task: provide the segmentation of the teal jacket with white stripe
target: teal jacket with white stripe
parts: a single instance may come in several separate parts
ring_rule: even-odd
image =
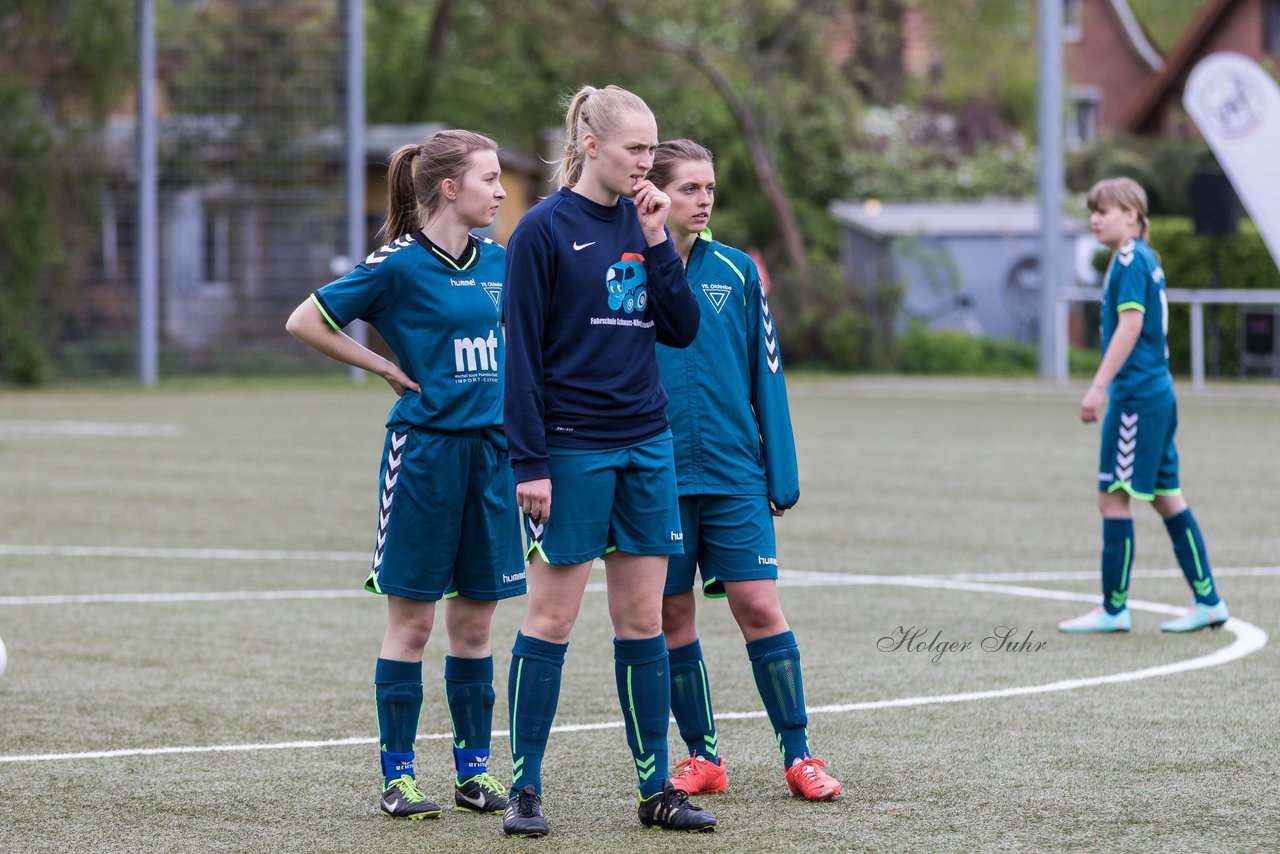
[[[656,346],[661,380],[669,398],[667,410],[673,436],[680,495],[765,495],[780,510],[796,505],[800,491],[795,446],[777,337],[756,265],[747,254],[703,235],[693,244],[685,276],[700,305],[702,321],[692,345],[681,349]]]

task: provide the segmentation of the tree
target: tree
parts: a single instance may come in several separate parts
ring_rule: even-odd
[[[0,199],[0,343],[0,372],[17,382],[35,384],[45,379],[50,368],[52,343],[62,319],[64,295],[73,272],[90,243],[101,177],[101,146],[94,144],[108,109],[120,95],[132,69],[133,0],[101,0],[95,4],[42,0],[20,0],[8,3],[0,14],[0,115],[0,185],[7,189]]]

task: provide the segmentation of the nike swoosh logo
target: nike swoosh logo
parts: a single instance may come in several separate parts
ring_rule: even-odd
[[[474,806],[481,808],[485,805],[486,800],[483,794],[478,792],[473,795],[468,793],[458,792],[461,799]]]
[[[573,248],[575,251],[579,251],[590,246],[595,244],[596,241],[580,244],[575,241],[573,244]]]

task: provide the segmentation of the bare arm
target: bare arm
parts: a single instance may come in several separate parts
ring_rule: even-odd
[[[343,332],[333,329],[309,297],[295,309],[286,323],[286,330],[296,338],[333,359],[364,370],[383,378],[398,396],[403,395],[406,390],[420,391],[419,385],[406,375],[399,366],[365,347]]]
[[[1080,416],[1083,423],[1090,423],[1098,420],[1099,410],[1111,383],[1129,358],[1142,332],[1144,313],[1135,309],[1120,312],[1117,326],[1093,380],[1081,403]]]

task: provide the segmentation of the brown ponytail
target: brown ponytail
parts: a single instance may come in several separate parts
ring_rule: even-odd
[[[483,150],[498,151],[498,144],[489,137],[466,130],[442,130],[433,134],[420,144],[408,144],[400,147],[391,156],[388,169],[388,198],[386,222],[379,234],[381,240],[390,241],[410,232],[424,228],[446,201],[441,186],[444,180],[460,181],[468,168],[472,153]]]

